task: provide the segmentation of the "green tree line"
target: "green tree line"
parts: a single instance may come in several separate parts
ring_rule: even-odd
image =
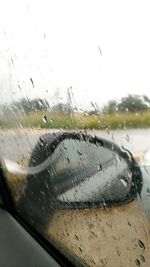
[[[33,99],[23,98],[19,100],[14,102],[10,105],[3,105],[1,108],[2,114],[7,116],[8,115],[13,111],[15,114],[20,113],[24,114],[28,114],[34,111],[49,111],[57,113],[71,114],[75,111],[71,104],[70,104],[68,100],[65,104],[60,102],[56,104],[51,107],[46,99],[39,99],[41,98]],[[133,113],[139,112],[137,113],[142,113],[150,109],[150,100],[147,96],[143,95],[144,96],[134,95],[129,95],[125,97],[123,97],[118,101],[114,100],[110,100],[105,106],[100,109],[101,108],[93,108],[93,110],[85,112],[91,115],[99,115],[99,111],[104,114],[120,113],[124,113],[128,112]]]
[[[143,95],[144,96],[134,95],[129,95],[125,97],[122,97],[120,101],[112,100],[108,102],[108,104],[104,106],[103,111],[105,113],[110,113],[108,114],[119,112],[128,112],[135,113],[137,112],[142,113],[146,111],[150,108],[150,100],[147,96]]]

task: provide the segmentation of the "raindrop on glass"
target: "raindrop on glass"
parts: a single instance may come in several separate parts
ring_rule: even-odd
[[[44,144],[44,142],[42,138],[40,136],[39,140],[41,145],[43,146]]]
[[[130,138],[128,134],[127,134],[125,138],[127,141],[128,143],[130,140]]]
[[[98,167],[98,171],[102,171],[102,165],[100,163],[96,166]]]
[[[143,249],[144,251],[145,247],[144,243],[140,240],[138,240],[139,247]]]
[[[125,187],[129,186],[128,185],[128,182],[126,178],[124,177],[120,179],[120,180]]]
[[[140,262],[137,258],[135,262],[137,266],[141,266],[140,263]]]
[[[77,151],[80,156],[82,156],[82,154],[78,149]]]
[[[145,262],[145,259],[143,255],[140,256],[141,260],[141,261]]]
[[[150,197],[150,189],[148,187],[147,190],[147,196]]]
[[[48,122],[46,115],[43,115],[42,118],[43,122],[46,123]]]

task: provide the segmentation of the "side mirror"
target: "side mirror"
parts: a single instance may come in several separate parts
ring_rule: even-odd
[[[135,199],[141,191],[142,185],[142,177],[140,169],[133,158],[131,153],[120,148],[112,142],[80,132],[58,132],[54,134],[46,134],[41,137],[40,138],[31,156],[30,165],[28,169],[27,182],[25,191],[20,206],[26,214],[25,217],[29,217],[40,222],[52,214],[55,209],[64,209],[87,208],[98,207],[103,208],[127,203]]]

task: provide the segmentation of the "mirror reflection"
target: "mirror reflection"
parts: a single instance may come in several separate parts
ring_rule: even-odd
[[[132,181],[132,174],[125,160],[117,155],[117,153],[113,150],[108,149],[104,147],[90,143],[71,139],[62,141],[54,152],[52,156],[51,163],[53,165],[53,169],[49,168],[49,178],[52,183],[54,183],[54,190],[57,195],[57,199],[63,202],[104,202],[107,200],[120,200],[128,194],[130,190]],[[56,183],[58,186],[56,187]]]

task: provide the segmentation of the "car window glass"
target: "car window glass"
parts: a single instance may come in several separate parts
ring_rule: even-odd
[[[150,86],[149,73],[150,51],[149,28],[150,22],[148,1],[106,1],[49,1],[7,0],[0,4],[0,72],[0,160],[16,214],[27,224],[38,232],[73,263],[77,266],[124,266],[148,266],[150,259],[150,182],[149,178],[150,170]],[[134,176],[129,162],[118,154],[113,146],[109,148],[83,139],[81,134],[106,140],[118,145],[120,149],[135,161],[135,170]],[[78,133],[82,138],[66,139],[62,140],[56,147],[51,144],[63,133]]]

